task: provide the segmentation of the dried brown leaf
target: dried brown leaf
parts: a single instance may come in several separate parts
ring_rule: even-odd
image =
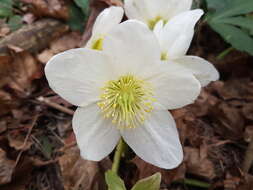
[[[103,180],[104,177],[100,170],[97,162],[90,161],[86,160],[83,160],[80,156],[79,149],[75,146],[66,150],[64,155],[63,156],[59,158],[59,162],[63,178],[64,185],[65,189],[72,190],[77,190],[81,189],[84,190],[97,189],[101,190],[105,189],[106,186]]]
[[[8,183],[11,181],[14,168],[15,162],[15,161],[8,159],[4,150],[0,149],[0,185]]]
[[[184,147],[185,155],[185,160],[187,171],[188,172],[197,175],[205,177],[211,180],[212,179],[216,176],[214,168],[214,164],[207,158],[207,148],[206,146],[202,146],[200,149],[188,147]]]

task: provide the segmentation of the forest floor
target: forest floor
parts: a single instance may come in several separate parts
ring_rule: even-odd
[[[72,117],[75,107],[63,100],[50,89],[44,75],[44,66],[53,55],[66,50],[82,46],[87,40],[97,14],[104,8],[111,5],[121,5],[117,0],[94,0],[90,9],[90,15],[85,28],[84,33],[71,31],[69,27],[64,23],[69,16],[66,12],[66,6],[63,0],[44,1],[28,0],[23,0],[22,17],[25,24],[18,30],[12,32],[4,20],[0,20],[0,190],[105,190],[104,172],[111,167],[111,155],[107,158],[100,162],[93,162],[82,159],[79,154],[71,124]],[[131,187],[137,180],[158,172],[162,172],[162,181],[161,190],[199,190],[204,189],[223,190],[253,190],[253,169],[251,165],[252,158],[246,153],[252,151],[248,146],[253,138],[253,58],[247,54],[234,50],[223,57],[219,57],[220,53],[230,47],[202,21],[196,28],[195,36],[189,54],[200,56],[212,62],[219,71],[221,76],[219,81],[214,82],[204,88],[195,103],[186,107],[172,112],[176,120],[184,150],[184,161],[179,167],[173,170],[163,170],[146,163],[129,151],[123,159],[119,173],[126,183],[127,187]]]

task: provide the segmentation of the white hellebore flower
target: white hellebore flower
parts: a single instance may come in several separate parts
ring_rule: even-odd
[[[121,7],[111,6],[111,7],[104,9],[97,17],[92,30],[92,35],[90,39],[87,43],[86,47],[93,49],[102,50],[103,48],[102,43],[103,45],[103,40],[104,38],[111,29],[116,26],[120,23],[123,17],[124,13],[123,9]]]
[[[196,56],[185,56],[190,46],[194,33],[194,27],[197,22],[203,14],[203,10],[197,9],[195,10],[187,11],[179,14],[171,19],[168,23],[164,25],[163,21],[159,21],[154,28],[154,32],[157,37],[160,44],[161,52],[161,59],[165,61],[180,65],[189,70],[200,82],[202,87],[208,85],[211,81],[215,81],[219,79],[219,74],[213,65],[204,59]]]
[[[161,59],[170,63],[175,63],[180,65],[188,69],[200,82],[202,87],[219,78],[219,74],[213,65],[207,61],[199,57],[195,56],[185,56],[188,49],[191,43],[194,33],[194,27],[197,22],[202,15],[203,11],[199,9],[190,11],[192,0],[125,0],[125,7],[126,15],[130,18],[139,20],[147,24],[149,28],[153,30],[158,39],[160,44],[161,54]]]
[[[149,30],[147,26],[138,21],[129,20],[116,26],[104,37],[103,44],[103,51],[99,51],[87,48],[72,49],[59,54],[53,57],[46,65],[45,71],[50,87],[63,98],[78,107],[73,118],[73,127],[81,153],[82,157],[89,160],[98,161],[107,156],[115,147],[121,136],[139,157],[148,162],[159,167],[168,169],[176,167],[181,163],[183,156],[182,150],[175,122],[168,109],[176,109],[191,103],[196,99],[200,92],[200,84],[192,74],[175,64],[160,64],[160,57],[159,44],[153,32]]]
[[[136,19],[141,21],[147,24],[150,28],[150,29],[154,29],[153,28],[157,22],[162,21],[163,21],[164,24],[168,22],[171,18],[180,13],[186,11],[190,10],[192,4],[192,0],[125,0],[125,6],[124,6],[126,14],[130,19]]]

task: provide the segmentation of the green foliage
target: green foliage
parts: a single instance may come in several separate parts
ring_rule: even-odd
[[[77,30],[82,32],[84,29],[85,22],[86,22],[89,10],[89,1],[87,0],[74,0],[74,2],[69,8],[70,18],[68,22],[69,25],[72,30]]]
[[[12,10],[13,1],[11,0],[0,0],[0,18],[4,18],[9,17],[13,15]]]
[[[11,30],[14,31],[20,28],[20,26],[21,28],[23,24],[22,23],[22,17],[18,15],[15,15],[11,17],[10,18],[8,22],[8,25]]]
[[[78,7],[80,7],[83,13],[83,14],[87,15],[89,11],[89,0],[74,0],[74,1]]]
[[[126,188],[123,180],[114,172],[110,170],[106,172],[105,175],[105,179],[109,189],[112,190],[126,190]]]
[[[138,181],[131,190],[159,190],[160,188],[161,178],[161,174],[159,173],[157,173],[153,175],[144,179]],[[105,179],[109,190],[126,190],[126,188],[123,180],[114,172],[110,170],[105,173]]]
[[[138,181],[131,190],[159,190],[160,188],[161,178],[161,174],[159,173],[157,173],[153,175],[144,179]]]
[[[0,0],[0,19],[6,19],[7,21],[7,23],[11,30],[14,31],[18,29],[23,26],[22,21],[22,17],[14,13],[13,10],[14,6],[17,7],[21,6],[20,5],[20,2],[13,0]]]
[[[231,44],[235,48],[241,51],[245,51],[252,55],[253,55],[253,40],[252,36],[253,26],[253,19],[245,14],[253,12],[253,0],[206,0],[209,12],[207,14],[206,19],[211,28],[221,35],[225,41]]]

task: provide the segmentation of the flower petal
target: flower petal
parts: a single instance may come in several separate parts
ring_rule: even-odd
[[[194,27],[196,23],[202,15],[203,11],[199,9],[198,9],[190,11],[184,12],[174,17],[165,25],[163,30],[158,37],[162,50],[163,51],[168,52],[169,59],[171,59],[179,57],[185,55],[187,51],[188,50],[193,37],[194,31]]]
[[[123,8],[114,6],[111,6],[111,7],[104,9],[98,16],[94,24],[91,37],[87,43],[86,47],[91,48],[94,46],[94,43],[97,43],[99,39],[103,39],[111,29],[120,23],[123,17],[124,12]]]
[[[45,68],[46,77],[51,88],[58,94],[63,98],[73,104],[79,106],[84,106],[89,104],[98,100],[99,96],[99,89],[101,88],[105,81],[110,80],[112,76],[110,69],[110,62],[108,57],[100,52],[99,51],[91,50],[84,48],[79,48],[77,49],[72,49],[56,55],[50,59]]]
[[[111,7],[104,9],[98,16],[94,24],[92,33],[95,34],[106,34],[114,27],[120,23],[123,17],[124,12],[123,8],[114,6],[111,6]]]
[[[96,161],[100,161],[109,154],[110,154],[116,145],[120,138],[120,134],[116,127],[111,125],[113,124],[110,121],[103,118],[97,105],[93,104],[89,106],[84,108],[78,108],[75,113],[73,119],[73,129],[75,133],[78,145],[81,151],[81,155],[84,159]]]
[[[182,162],[183,156],[182,148],[180,142],[175,122],[171,114],[167,111],[156,111],[151,112],[150,116],[143,125],[133,129],[125,129],[121,131],[121,135],[126,142],[140,158],[156,166],[167,169],[171,169],[176,167]]]
[[[174,60],[174,61],[179,64],[190,70],[193,74],[199,81],[200,82],[202,87],[203,87],[209,84],[210,82],[215,81],[219,79],[219,74],[215,67],[209,62],[204,59],[201,58],[196,56],[184,56]]]
[[[154,77],[148,79],[148,82],[150,82],[154,89],[154,98],[158,101],[154,103],[155,109],[175,109],[180,108],[186,105],[193,103],[200,93],[200,89],[201,87],[199,81],[193,76],[191,72],[179,65],[174,63],[164,63],[166,62],[160,64],[161,70],[163,71],[158,74],[152,76]]]
[[[190,10],[192,4],[192,0],[179,0],[181,1],[175,0],[125,0],[125,11],[128,18],[133,19],[137,19],[142,21],[146,23],[149,21],[158,17],[160,17],[164,20],[168,20],[172,18],[174,16],[182,12]]]
[[[155,36],[152,31],[150,31],[146,25],[138,21],[134,20],[129,20],[120,24],[116,27],[105,37],[104,42],[104,47],[103,51],[111,57],[113,58],[114,62],[114,66],[119,76],[126,74],[140,74],[144,67],[148,67],[154,64],[159,64],[160,56],[160,47],[158,42]]]

